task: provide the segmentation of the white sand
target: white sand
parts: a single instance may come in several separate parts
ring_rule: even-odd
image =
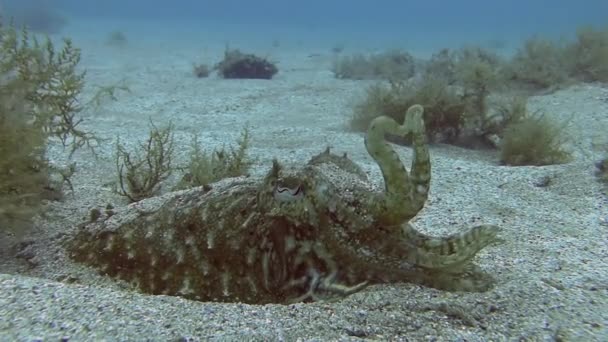
[[[363,136],[345,129],[353,103],[364,94],[366,82],[335,80],[329,70],[332,55],[325,49],[267,47],[248,51],[268,55],[279,64],[280,72],[272,81],[248,80],[197,79],[191,75],[191,62],[218,62],[225,48],[222,42],[202,48],[177,42],[154,43],[153,39],[131,43],[123,49],[108,48],[100,35],[97,40],[75,39],[83,49],[82,66],[87,69],[87,86],[82,96],[84,103],[94,95],[97,85],[110,85],[124,79],[133,93],[120,95],[117,102],[105,102],[100,110],[85,109],[83,127],[108,140],[97,149],[98,160],[85,150],[76,153],[77,172],[73,180],[75,191],[62,202],[51,203],[45,216],[39,220],[36,229],[24,239],[29,243],[14,247],[15,238],[1,236],[0,275],[0,340],[55,340],[61,336],[74,340],[165,340],[182,341],[213,340],[355,340],[362,338],[381,340],[476,341],[521,340],[608,341],[608,202],[604,191],[593,175],[594,164],[602,155],[601,146],[608,142],[608,88],[583,84],[549,95],[530,99],[531,110],[541,109],[558,118],[574,118],[569,125],[575,159],[567,164],[542,167],[499,167],[497,153],[466,150],[444,145],[432,146],[433,178],[430,199],[414,223],[429,234],[448,234],[462,227],[484,223],[501,225],[505,244],[486,248],[476,260],[499,280],[495,289],[485,293],[450,293],[408,284],[376,285],[336,303],[259,306],[194,302],[172,297],[150,296],[126,291],[124,284],[97,275],[95,271],[66,259],[60,243],[93,207],[125,205],[125,200],[112,193],[110,184],[114,181],[113,142],[117,135],[130,148],[147,136],[149,117],[157,124],[175,123],[177,163],[184,163],[192,134],[198,134],[202,144],[209,149],[234,142],[246,124],[252,131],[252,156],[256,158],[254,176],[266,171],[273,156],[287,163],[303,163],[329,145],[339,152],[345,151],[367,171],[375,182],[381,183],[381,174],[363,148]],[[54,143],[49,153],[52,163],[68,164],[67,153]],[[407,166],[411,155],[409,148],[397,147]],[[548,188],[534,185],[548,175],[553,178]],[[443,308],[459,310],[468,314],[459,316]]]

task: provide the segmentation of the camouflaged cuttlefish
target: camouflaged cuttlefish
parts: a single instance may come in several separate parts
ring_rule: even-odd
[[[478,251],[497,240],[498,226],[482,225],[452,236],[436,238],[419,233],[408,223],[422,208],[427,198],[431,172],[421,107],[416,105],[409,108],[403,126],[388,117],[377,117],[369,126],[365,143],[368,152],[381,168],[385,184],[384,192],[374,191],[365,174],[348,157],[333,154],[328,150],[313,158],[304,167],[294,169],[283,167],[275,160],[270,171],[263,179],[239,178],[225,179],[210,186],[175,192],[129,205],[112,215],[84,225],[70,242],[68,251],[75,260],[97,267],[104,274],[130,281],[145,293],[173,295],[204,301],[235,301],[251,303],[284,303],[332,298],[357,292],[370,283],[410,281],[449,290],[483,291],[492,285],[492,278],[477,270],[471,261]],[[385,134],[411,137],[414,154],[411,169],[407,171],[390,145],[384,139]]]

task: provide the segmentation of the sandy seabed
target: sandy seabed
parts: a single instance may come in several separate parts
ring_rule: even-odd
[[[176,164],[186,162],[193,133],[207,150],[234,143],[245,126],[249,127],[252,139],[250,152],[255,161],[252,177],[265,173],[273,156],[285,163],[301,164],[330,145],[335,152],[346,152],[380,185],[381,173],[365,151],[362,134],[347,130],[353,104],[364,95],[368,82],[337,80],[329,70],[332,58],[328,48],[269,47],[249,52],[268,54],[281,70],[273,80],[223,80],[213,74],[204,80],[192,76],[192,62],[214,63],[222,58],[224,42],[202,48],[171,42],[138,41],[121,48],[106,46],[101,38],[95,40],[75,39],[83,51],[82,67],[87,69],[83,103],[92,97],[99,87],[124,81],[132,92],[118,94],[118,101],[106,101],[99,109],[84,108],[82,127],[107,140],[97,148],[97,159],[84,149],[73,156],[78,168],[73,180],[74,192],[68,192],[63,201],[50,203],[46,214],[37,220],[35,229],[16,245],[16,238],[4,235],[0,242],[0,340],[87,340],[132,341],[265,340],[271,341],[380,340],[441,341],[608,341],[608,202],[605,188],[594,178],[594,162],[601,158],[608,139],[608,88],[600,85],[576,85],[549,95],[532,97],[529,104],[531,110],[540,109],[559,119],[570,119],[567,129],[574,158],[568,164],[539,167],[509,167],[499,165],[497,152],[468,150],[446,145],[431,146],[433,178],[428,204],[413,222],[420,229],[432,235],[445,235],[480,222],[501,225],[504,244],[483,249],[475,262],[497,278],[497,286],[486,293],[452,293],[410,284],[377,285],[333,303],[258,306],[241,304],[202,303],[174,297],[142,295],[129,290],[125,284],[100,276],[94,270],[67,259],[60,241],[87,217],[90,208],[127,205],[125,199],[111,192],[116,176],[113,153],[116,136],[130,149],[147,137],[150,118],[158,125],[172,122],[175,127]],[[48,158],[59,166],[71,162],[60,144],[52,143]],[[407,166],[412,152],[406,147],[395,147]],[[550,186],[538,186],[549,176]]]

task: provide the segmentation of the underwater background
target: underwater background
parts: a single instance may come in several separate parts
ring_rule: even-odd
[[[0,0],[0,65],[0,261],[0,341],[36,340],[307,341],[608,341],[608,0],[427,1],[286,1]],[[390,210],[374,205],[391,188],[418,193],[416,200],[391,197]],[[315,296],[318,288],[345,296],[331,302]],[[389,122],[387,129],[399,129],[398,136],[375,131],[375,122]],[[308,206],[327,194],[333,199],[327,209]],[[359,229],[375,237],[379,226],[378,240],[347,235]],[[303,236],[294,237],[301,218],[307,220]],[[312,242],[321,258],[308,257]],[[310,183],[310,174],[332,182]],[[31,44],[35,34],[41,45]],[[16,26],[4,24],[12,17]],[[19,30],[25,24],[32,33]]]
[[[607,22],[608,1],[588,0],[580,2],[565,0],[544,0],[488,1],[478,0],[448,1],[433,0],[407,1],[390,0],[360,1],[335,0],[297,1],[263,0],[256,1],[234,0],[175,1],[145,0],[122,1],[34,0],[4,0],[4,7],[50,6],[68,16],[72,24],[83,24],[77,28],[83,31],[107,30],[108,22],[117,22],[122,30],[141,33],[143,40],[171,31],[190,32],[204,30],[213,32],[218,39],[237,44],[248,42],[266,43],[270,40],[279,40],[286,45],[293,43],[310,46],[342,44],[351,48],[383,48],[387,46],[417,51],[460,46],[465,43],[512,49],[522,40],[534,35],[550,38],[571,36],[580,25],[601,25]]]

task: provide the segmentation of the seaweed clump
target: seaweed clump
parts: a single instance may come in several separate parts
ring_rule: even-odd
[[[434,142],[448,142],[453,141],[459,136],[462,117],[465,110],[465,103],[453,88],[448,87],[444,80],[439,78],[426,78],[417,83],[409,83],[401,81],[389,82],[388,86],[378,84],[370,86],[367,90],[367,95],[364,100],[356,105],[350,123],[352,128],[359,131],[365,131],[372,120],[381,115],[389,116],[398,122],[402,122],[408,108],[415,104],[421,104],[425,107],[424,116],[427,134],[429,139]],[[395,137],[390,137],[393,142]]]
[[[157,128],[151,121],[149,135],[145,142],[141,144],[139,153],[135,154],[129,152],[117,139],[116,146],[115,160],[118,177],[118,185],[116,192],[120,195],[128,198],[130,202],[136,202],[141,200],[158,194],[161,188],[162,182],[166,180],[172,173],[173,141],[173,125],[170,124],[162,128]]]
[[[182,190],[200,186],[207,187],[212,183],[225,178],[241,176],[247,173],[252,163],[247,154],[250,144],[249,129],[244,129],[235,147],[217,149],[208,154],[202,149],[196,136],[193,139],[189,160],[186,166],[174,166],[174,127],[171,123],[160,129],[151,122],[148,138],[140,145],[138,150],[128,151],[117,139],[115,159],[118,180],[115,192],[120,195],[125,197],[131,202],[136,202],[159,194],[163,185],[176,170],[184,173],[173,190]]]
[[[276,65],[265,59],[252,54],[245,54],[236,49],[227,49],[224,55],[224,59],[220,62],[215,67],[223,78],[232,79],[271,79],[278,71]]]
[[[47,136],[43,130],[29,123],[28,116],[23,113],[27,104],[24,94],[29,85],[13,80],[0,86],[0,227],[15,230],[27,223],[28,219],[40,209],[43,193],[49,183],[48,165],[44,157]]]
[[[236,143],[236,147],[231,146],[229,150],[223,147],[215,150],[210,153],[206,153],[201,147],[198,138],[195,136],[192,141],[192,145],[188,164],[185,168],[185,173],[175,188],[179,190],[201,186],[207,187],[211,184],[224,178],[241,176],[247,174],[252,162],[247,155],[250,144],[250,137],[249,130],[246,128],[242,131],[240,139]]]
[[[595,29],[592,27],[583,27],[578,30],[576,41],[572,43],[566,48],[565,57],[569,73],[573,78],[588,82],[598,81],[601,82],[608,82],[608,28],[600,29]]]
[[[444,48],[431,56],[430,60],[425,62],[423,72],[426,77],[442,78],[449,85],[453,85],[456,81],[456,54],[451,50],[447,48]]]
[[[502,61],[494,54],[478,48],[467,47],[454,52],[446,49],[436,54],[426,66],[420,77],[414,80],[391,80],[388,87],[381,84],[374,85],[369,88],[365,99],[355,106],[354,114],[350,122],[353,129],[363,131],[375,117],[382,115],[390,116],[399,122],[403,120],[406,111],[412,104],[421,104],[425,107],[424,116],[428,137],[431,142],[449,143],[469,147],[495,146],[488,137],[495,133],[496,125],[489,113],[487,99],[491,92],[499,86]]]
[[[500,75],[502,64],[501,60],[494,54],[480,48],[468,47],[460,49],[455,66],[455,84],[460,87],[465,107],[462,119],[462,129],[465,140],[477,139],[482,140],[488,135],[489,121],[487,99],[491,92],[497,88],[501,80]]]
[[[505,69],[505,78],[511,83],[511,88],[515,88],[533,92],[541,90],[554,90],[569,84],[573,81],[596,82],[608,82],[608,28],[598,29],[591,27],[582,27],[577,32],[576,39],[570,42],[560,43],[550,40],[537,37],[527,40],[522,48],[518,51]]]
[[[337,57],[332,66],[332,71],[337,79],[367,80],[405,80],[413,76],[415,72],[415,61],[412,55],[406,52],[395,50],[385,52],[370,56],[366,56],[361,54],[350,56]]]
[[[505,127],[500,144],[500,159],[502,163],[513,166],[532,165],[538,166],[556,164],[567,162],[570,158],[570,153],[564,149],[564,145],[567,140],[564,130],[565,126],[556,122],[545,114],[536,112],[530,115],[524,108],[524,113],[512,114],[515,118]]]
[[[56,138],[73,152],[85,145],[91,147],[96,138],[88,132],[82,131],[77,127],[80,121],[76,116],[80,109],[77,98],[81,91],[84,83],[84,74],[75,70],[80,60],[80,51],[74,47],[69,39],[64,40],[63,48],[57,51],[49,38],[42,42],[30,37],[26,28],[18,32],[12,25],[6,26],[0,25],[0,227],[15,231],[29,225],[30,219],[42,206],[43,200],[60,198],[61,188],[63,181],[69,181],[69,177],[73,171],[73,165],[67,173],[49,164],[46,158],[46,148],[50,138]],[[59,181],[53,180],[55,173],[60,175]]]
[[[424,117],[428,137],[431,142],[447,143],[470,147],[494,146],[488,136],[495,134],[496,124],[490,120],[487,99],[492,90],[498,87],[502,62],[497,56],[484,50],[476,48],[464,48],[455,52],[443,50],[434,56],[428,64],[419,78],[407,81],[390,81],[388,87],[382,84],[373,85],[368,90],[366,98],[356,106],[350,124],[354,130],[365,130],[372,120],[383,114],[401,122],[408,108],[414,104],[421,104],[424,108]]]
[[[526,40],[524,46],[517,51],[505,70],[505,78],[512,83],[512,87],[525,87],[532,91],[558,87],[563,84],[568,80],[568,74],[564,64],[563,49],[554,42],[550,40],[537,37]]]

